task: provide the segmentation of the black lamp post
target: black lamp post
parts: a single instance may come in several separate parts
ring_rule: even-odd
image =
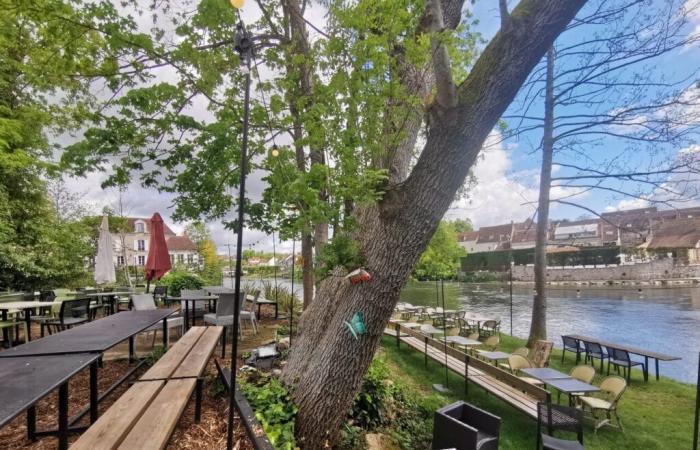
[[[253,54],[253,41],[241,20],[236,27],[235,44],[235,50],[239,53],[242,70],[245,75],[243,130],[241,149],[240,178],[238,214],[238,221],[234,294],[233,342],[232,347],[230,377],[227,440],[227,449],[231,450],[233,446],[233,429],[235,394],[239,318],[241,297],[242,257],[245,197],[245,184],[248,161],[247,153],[250,106],[250,64]]]

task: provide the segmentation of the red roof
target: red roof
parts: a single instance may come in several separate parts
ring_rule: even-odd
[[[169,251],[197,251],[197,247],[195,243],[186,235],[180,236],[173,235],[173,236],[166,237],[166,241]]]
[[[136,221],[142,221],[146,225],[145,230],[146,233],[150,233],[151,227],[151,218],[127,218],[127,222],[130,228],[135,232],[136,230]],[[172,235],[174,236],[176,234],[163,222],[164,234],[165,236]]]
[[[479,235],[478,231],[470,231],[468,232],[464,232],[459,234],[458,237],[458,241],[461,242],[476,241]]]
[[[661,224],[660,228],[652,234],[652,238],[647,248],[652,249],[679,248],[695,248],[700,241],[700,219],[696,218],[690,219],[681,219],[669,221]]]

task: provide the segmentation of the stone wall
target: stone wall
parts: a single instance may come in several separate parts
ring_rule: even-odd
[[[671,258],[631,265],[626,265],[592,268],[547,268],[547,280],[552,282],[571,281],[597,281],[620,280],[634,280],[647,281],[656,280],[700,277],[700,265],[675,265]],[[513,266],[513,279],[517,281],[534,281],[534,266]]]

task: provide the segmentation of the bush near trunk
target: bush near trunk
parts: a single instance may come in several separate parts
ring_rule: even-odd
[[[204,285],[204,281],[199,276],[183,271],[171,271],[160,280],[159,285],[164,285],[168,287],[168,296],[179,296],[182,289],[201,289]]]

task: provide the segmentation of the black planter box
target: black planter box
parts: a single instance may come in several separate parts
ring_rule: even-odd
[[[435,412],[434,421],[433,441],[432,446],[433,450],[449,449],[464,450],[497,450],[498,448],[501,418],[465,402],[459,401],[444,407]]]

